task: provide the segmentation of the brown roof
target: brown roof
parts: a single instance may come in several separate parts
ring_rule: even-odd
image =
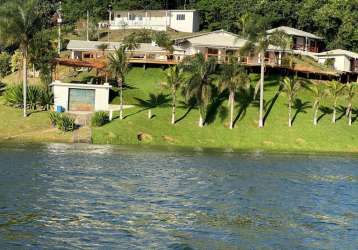
[[[55,63],[56,63],[60,65],[72,67],[82,67],[91,68],[102,69],[106,68],[106,64],[105,61],[103,61],[96,59],[96,61],[83,61],[71,59],[56,58],[58,59],[55,59]]]

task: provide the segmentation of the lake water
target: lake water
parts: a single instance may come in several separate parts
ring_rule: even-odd
[[[158,249],[348,249],[358,249],[358,158],[350,155],[333,156],[270,154],[260,152],[248,153],[191,152],[170,150],[161,151],[107,146],[49,144],[36,146],[16,145],[0,146],[0,249],[25,248],[83,248]]]

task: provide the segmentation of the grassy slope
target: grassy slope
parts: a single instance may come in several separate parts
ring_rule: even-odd
[[[226,127],[227,119],[221,120],[218,114],[214,122],[203,128],[197,126],[198,110],[193,110],[183,119],[174,126],[169,123],[170,117],[170,108],[158,108],[153,111],[155,115],[154,119],[148,120],[146,111],[138,107],[124,111],[127,116],[122,122],[118,119],[103,127],[93,129],[93,143],[131,144],[170,145],[197,147],[220,147],[238,149],[263,149],[289,151],[293,150],[306,151],[327,151],[358,152],[358,123],[354,123],[352,127],[348,126],[345,116],[333,126],[330,115],[323,116],[316,128],[312,124],[312,108],[307,109],[304,113],[299,113],[291,129],[287,127],[287,103],[285,95],[281,93],[268,116],[265,128],[261,129],[257,128],[258,108],[253,106],[249,108],[245,117],[237,122],[234,129],[230,130]],[[161,90],[157,83],[161,81],[159,76],[163,74],[161,69],[149,69],[145,71],[141,68],[133,68],[127,79],[132,89],[124,92],[126,103],[134,103],[134,96],[145,98],[148,92],[157,92]],[[266,81],[265,99],[270,100],[277,92],[278,88],[277,79],[271,78]],[[306,90],[302,90],[298,97],[303,101],[312,101],[311,95]],[[137,133],[147,133],[152,139],[145,142],[138,142]],[[178,107],[177,118],[183,116],[187,110]],[[322,105],[330,106],[332,100],[328,98]],[[341,104],[345,105],[344,100],[340,100]]]
[[[27,118],[23,118],[22,114],[22,110],[9,107],[4,105],[2,97],[0,97],[0,141],[35,142],[71,142],[73,137],[72,133],[68,133],[64,134],[56,129],[51,128],[49,121],[47,112],[43,112],[33,113]]]

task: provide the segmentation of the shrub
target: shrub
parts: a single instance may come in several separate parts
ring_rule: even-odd
[[[7,52],[4,52],[0,53],[0,78],[4,77],[10,73],[11,73],[11,56]]]
[[[6,104],[11,106],[18,107],[22,107],[23,101],[23,89],[21,85],[14,85],[16,86],[12,86],[5,89],[4,96]]]
[[[65,114],[61,113],[51,112],[49,115],[50,121],[52,125],[52,126],[56,127],[60,130],[66,132],[73,131],[75,128],[75,119]]]
[[[53,102],[53,94],[45,88],[44,88],[37,86],[32,85],[27,87],[27,105],[32,109],[36,109],[38,105],[46,109],[49,109],[49,104],[50,106]],[[4,95],[6,103],[10,106],[18,107],[22,107],[23,105],[23,89],[22,85],[15,85],[9,87],[5,89],[5,91]]]
[[[50,121],[52,126],[55,127],[57,126],[58,122],[61,117],[61,113],[55,112],[50,112],[49,115]]]
[[[335,59],[333,58],[329,58],[325,60],[324,65],[329,68],[332,69],[334,69]]]
[[[109,122],[109,117],[107,113],[105,112],[96,112],[92,117],[91,121],[91,125],[94,127],[99,127],[104,125]]]

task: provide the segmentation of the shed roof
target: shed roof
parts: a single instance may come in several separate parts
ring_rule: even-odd
[[[356,59],[358,59],[358,53],[352,52],[347,50],[339,49],[335,49],[337,50],[333,50],[320,53],[319,53],[315,55],[319,57],[332,56],[341,56],[339,55],[345,56]]]
[[[276,28],[268,30],[267,29],[267,33],[270,34],[276,31],[282,31],[288,34],[289,35],[304,37],[306,37],[314,39],[323,39],[323,38],[311,33],[307,32],[301,30],[286,26],[281,26]]]
[[[180,38],[175,41],[178,43],[182,43],[180,42],[186,41],[190,42],[192,45],[200,47],[201,46],[209,47],[226,48],[239,48],[244,46],[247,41],[246,39],[241,38],[237,35],[233,33],[222,30],[218,30],[216,31],[200,34],[198,34],[191,36]]]

